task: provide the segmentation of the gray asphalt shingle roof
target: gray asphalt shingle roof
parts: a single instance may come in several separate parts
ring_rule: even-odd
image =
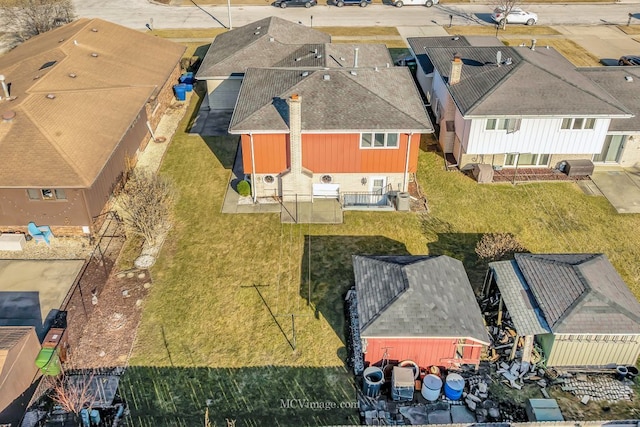
[[[515,254],[515,261],[541,309],[546,320],[554,333],[597,334],[640,334],[640,305],[610,262],[603,254]]]
[[[329,43],[331,39],[330,35],[293,22],[272,16],[246,25],[216,36],[200,66],[196,76],[199,79],[227,76],[234,73],[243,73],[246,68],[253,67],[271,67],[308,45]]]
[[[581,73],[592,80],[597,84],[610,93],[630,110],[636,116],[630,119],[612,119],[609,129],[609,132],[640,131],[640,71],[639,67],[627,66],[617,67],[600,67],[582,68],[578,69]],[[629,75],[631,79],[627,79]]]
[[[632,113],[610,94],[581,73],[555,49],[539,46],[535,51],[525,47],[496,46],[486,47],[457,46],[457,47],[422,47],[435,68],[443,78],[454,101],[463,115],[468,116],[492,117],[499,116],[594,116],[603,115],[607,116],[630,117]],[[463,61],[461,81],[453,85],[448,84],[452,60],[457,53]],[[497,52],[501,52],[502,65],[497,67],[496,60]],[[511,66],[504,63],[506,58],[511,58]]]
[[[481,36],[457,36],[453,35],[444,37],[417,37],[407,38],[410,47],[419,64],[426,74],[433,72],[433,65],[425,52],[425,48],[432,47],[455,47],[478,46],[505,46],[500,40],[495,37]]]
[[[309,70],[293,69],[248,69],[245,74],[229,129],[230,133],[241,133],[262,131],[288,132],[288,107],[285,101],[293,94],[298,94],[302,99],[302,130],[307,132],[332,130],[339,131],[384,130],[430,133],[433,128],[409,70],[405,67]]]
[[[353,256],[356,293],[361,334],[362,337],[379,337],[470,338],[488,345],[488,337],[482,316],[464,268],[460,261],[446,256]]]
[[[508,310],[517,332],[521,336],[526,336],[543,334],[551,332],[524,278],[518,269],[515,261],[500,261],[489,263],[489,266],[493,273],[501,295]]]

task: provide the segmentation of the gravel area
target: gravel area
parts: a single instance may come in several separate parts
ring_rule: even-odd
[[[89,244],[89,239],[86,237],[69,237],[59,238],[53,237],[48,245],[31,240],[26,242],[22,251],[4,251],[0,250],[0,259],[83,259],[87,258],[93,248]]]

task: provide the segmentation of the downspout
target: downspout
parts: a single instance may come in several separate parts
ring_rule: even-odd
[[[254,142],[252,133],[249,133],[251,150],[251,159],[252,171],[251,176],[252,186],[252,190],[253,202],[256,203],[257,199],[256,191],[255,170],[254,148]]]
[[[408,137],[406,155],[405,169],[403,179],[403,192],[407,192],[408,170],[409,166],[410,150],[411,139],[413,134],[413,132],[409,132]]]

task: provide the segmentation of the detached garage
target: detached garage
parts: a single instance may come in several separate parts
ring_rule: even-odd
[[[383,359],[401,361],[410,360],[422,367],[436,366],[453,367],[463,364],[478,365],[482,349],[488,345],[488,336],[479,307],[462,263],[448,256],[353,256],[359,329],[365,364],[372,365],[380,364]]]
[[[515,260],[489,263],[488,285],[496,284],[518,334],[529,339],[536,339],[543,351],[548,367],[626,365],[635,365],[640,353],[640,304],[604,254],[515,254]]]

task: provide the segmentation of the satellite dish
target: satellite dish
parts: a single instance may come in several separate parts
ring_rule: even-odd
[[[501,64],[502,59],[502,55],[501,51],[497,51],[496,54],[496,63],[499,67]]]

